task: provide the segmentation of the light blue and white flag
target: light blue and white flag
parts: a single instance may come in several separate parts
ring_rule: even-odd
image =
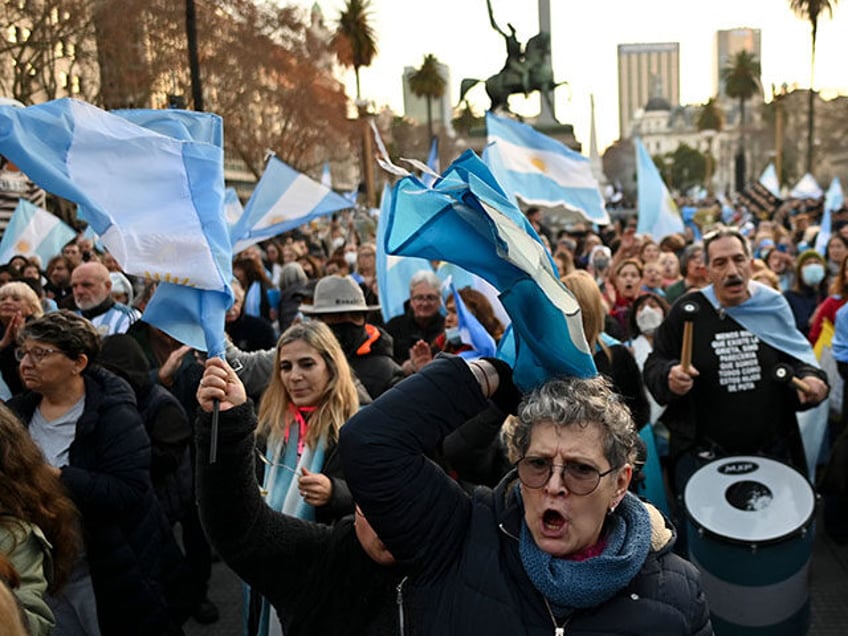
[[[806,173],[798,182],[790,192],[791,197],[799,199],[817,199],[822,197],[824,193],[812,174]]]
[[[781,198],[780,186],[774,163],[770,162],[766,167],[759,178],[759,182],[772,194],[777,198]]]
[[[592,173],[590,160],[556,140],[537,131],[528,125],[487,112],[486,116],[487,136],[488,143],[483,154],[483,160],[506,193],[514,198],[520,209],[535,206],[570,217],[606,226],[610,221],[598,183]]]
[[[175,109],[119,109],[110,112],[147,129],[178,140],[206,143],[223,149],[223,123],[221,117],[212,113]]]
[[[438,137],[434,135],[431,144],[427,160],[427,165],[435,174],[441,174],[438,144]],[[432,174],[426,173],[421,174],[421,182],[431,188],[436,179]]]
[[[834,177],[825,195],[823,209],[823,213],[818,234],[816,238],[815,249],[820,255],[825,256],[827,245],[830,239],[832,230],[832,213],[840,209],[844,203],[844,196],[840,181],[838,177]]]
[[[455,264],[443,261],[437,266],[436,273],[444,284],[450,282],[458,289],[469,287],[483,294],[489,301],[495,315],[505,327],[509,326],[511,319],[501,303],[498,290],[486,280],[477,275],[467,271]]]
[[[321,184],[331,190],[333,186],[332,177],[330,163],[326,161],[323,166],[321,181]]]
[[[288,231],[318,217],[351,207],[350,202],[330,189],[291,167],[272,155],[260,180],[245,207],[243,215],[232,229],[232,241],[235,253],[247,246]]]
[[[225,194],[224,205],[225,215],[228,226],[233,227],[238,221],[244,213],[244,209],[238,196],[234,188],[229,187],[225,189]]]
[[[455,285],[451,283],[450,287],[456,309],[459,335],[462,343],[471,347],[472,351],[461,352],[460,355],[466,359],[496,356],[497,346],[494,339],[471,311],[466,306]]]
[[[642,234],[649,234],[657,241],[670,234],[684,232],[684,224],[679,211],[641,139],[635,138],[636,151],[638,212],[637,233]]]
[[[391,318],[404,314],[404,303],[409,299],[409,284],[412,277],[416,272],[424,270],[433,271],[430,262],[425,259],[387,254],[385,245],[386,235],[386,226],[391,215],[392,199],[392,188],[386,183],[381,199],[381,209],[377,224],[376,249],[376,273],[378,288],[378,294],[383,318],[387,323]]]
[[[45,269],[48,262],[53,256],[61,254],[63,246],[75,238],[77,233],[70,227],[53,214],[37,206],[21,197],[0,242],[0,264],[8,263],[12,256],[18,254],[28,257],[35,255],[40,259],[41,269]]]
[[[0,107],[0,150],[41,187],[80,205],[80,214],[128,273],[163,282],[145,312],[145,321],[152,322],[159,304],[163,323],[155,324],[185,343],[214,355],[224,352],[223,316],[231,303],[231,248],[223,210],[223,150],[213,144],[181,140],[155,132],[77,100],[62,99],[24,108]],[[169,293],[184,294],[179,305],[192,311],[172,316],[167,306]]]
[[[396,184],[386,225],[385,245],[388,253],[452,262],[488,281],[501,292],[501,300],[512,320],[512,337],[502,339],[497,354],[513,365],[516,384],[523,390],[528,390],[553,376],[565,374],[591,376],[597,372],[583,332],[579,305],[559,280],[551,256],[535,236],[525,217],[504,193],[488,168],[473,152],[467,151],[451,165],[432,189],[425,187],[416,177],[408,176]]]

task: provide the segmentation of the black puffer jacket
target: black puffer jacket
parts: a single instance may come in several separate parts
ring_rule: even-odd
[[[464,360],[438,359],[355,415],[342,429],[340,443],[346,476],[354,496],[375,530],[401,564],[413,573],[424,634],[551,635],[555,627],[543,597],[530,582],[521,561],[518,544],[522,512],[513,491],[515,475],[509,473],[495,490],[479,487],[470,497],[424,455],[435,447],[440,439],[488,405]],[[705,636],[713,632],[696,568],[670,551],[672,540],[654,548],[636,577],[610,600],[590,610],[578,610],[567,618],[568,635],[608,634]],[[653,526],[659,537],[664,529]]]
[[[261,498],[254,467],[254,432],[256,421],[251,402],[220,413],[220,442],[216,464],[208,463],[210,415],[200,411],[197,424],[197,494],[202,522],[211,542],[223,559],[242,579],[268,599],[276,609],[287,636],[330,634],[389,636],[400,634],[399,623],[402,607],[406,622],[404,635],[414,634],[410,608],[399,587],[403,578],[396,569],[379,566],[367,556],[357,540],[351,518],[347,516],[332,527],[302,520],[272,511]]]
[[[163,537],[167,527],[152,488],[150,477],[150,443],[135,405],[135,397],[130,387],[124,380],[101,368],[94,367],[86,370],[84,375],[86,392],[84,411],[76,424],[76,434],[69,451],[69,465],[61,469],[61,480],[81,513],[85,548],[97,601],[98,618],[103,636],[136,634],[143,635],[169,633],[170,622],[161,579],[164,567]],[[27,425],[41,399],[40,393],[27,392],[10,400],[7,404]]]

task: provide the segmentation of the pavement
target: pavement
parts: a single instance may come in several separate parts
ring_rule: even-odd
[[[816,524],[816,536],[814,541],[810,580],[811,612],[811,626],[807,636],[848,636],[848,544],[840,545],[830,539],[822,529],[823,525],[820,519]],[[240,636],[242,632],[242,606],[241,585],[235,574],[222,562],[214,563],[209,595],[220,611],[220,618],[218,622],[208,625],[201,625],[191,618],[184,627],[187,636]]]

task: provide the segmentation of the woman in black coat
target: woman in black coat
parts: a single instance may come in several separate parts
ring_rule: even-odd
[[[163,583],[166,567],[165,542],[167,523],[155,497],[150,478],[150,446],[131,388],[124,380],[92,364],[100,350],[100,336],[88,320],[65,310],[51,313],[25,325],[18,335],[20,370],[27,392],[12,399],[7,405],[21,418],[81,512],[85,554],[76,566],[56,614],[60,630],[63,620],[91,617],[91,604],[84,592],[69,595],[68,590],[93,589],[96,606],[96,620],[103,635],[180,633],[169,614]],[[79,601],[88,602],[80,612]]]

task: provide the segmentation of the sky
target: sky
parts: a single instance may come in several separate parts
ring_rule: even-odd
[[[715,31],[748,26],[761,29],[762,83],[768,98],[772,85],[788,84],[807,89],[810,82],[810,23],[795,16],[786,0],[596,0],[580,2],[572,0],[551,0],[552,64],[556,81],[568,81],[570,87],[556,89],[556,114],[560,122],[574,124],[576,137],[588,154],[590,126],[590,95],[595,94],[597,141],[601,152],[618,138],[617,45],[625,43],[680,42],[681,104],[704,103],[714,92]],[[360,70],[362,96],[379,107],[386,105],[403,114],[401,78],[404,66],[420,67],[425,55],[431,53],[450,68],[451,78],[449,89],[452,101],[456,105],[462,77],[486,78],[500,70],[506,57],[503,38],[490,27],[485,0],[372,0],[372,23],[376,32],[378,54],[371,66]],[[817,41],[815,87],[825,96],[848,95],[848,0],[836,6],[831,20],[827,15],[820,20]],[[522,43],[539,32],[538,7],[536,0],[491,0],[495,19],[505,31],[507,21],[513,24]],[[334,29],[345,0],[318,0],[328,26]],[[468,95],[480,115],[488,106],[488,99],[481,84]],[[513,106],[524,116],[538,114],[538,97]],[[339,79],[345,82],[349,96],[355,96],[354,71],[339,69]],[[289,0],[285,3],[312,7],[313,0]]]

